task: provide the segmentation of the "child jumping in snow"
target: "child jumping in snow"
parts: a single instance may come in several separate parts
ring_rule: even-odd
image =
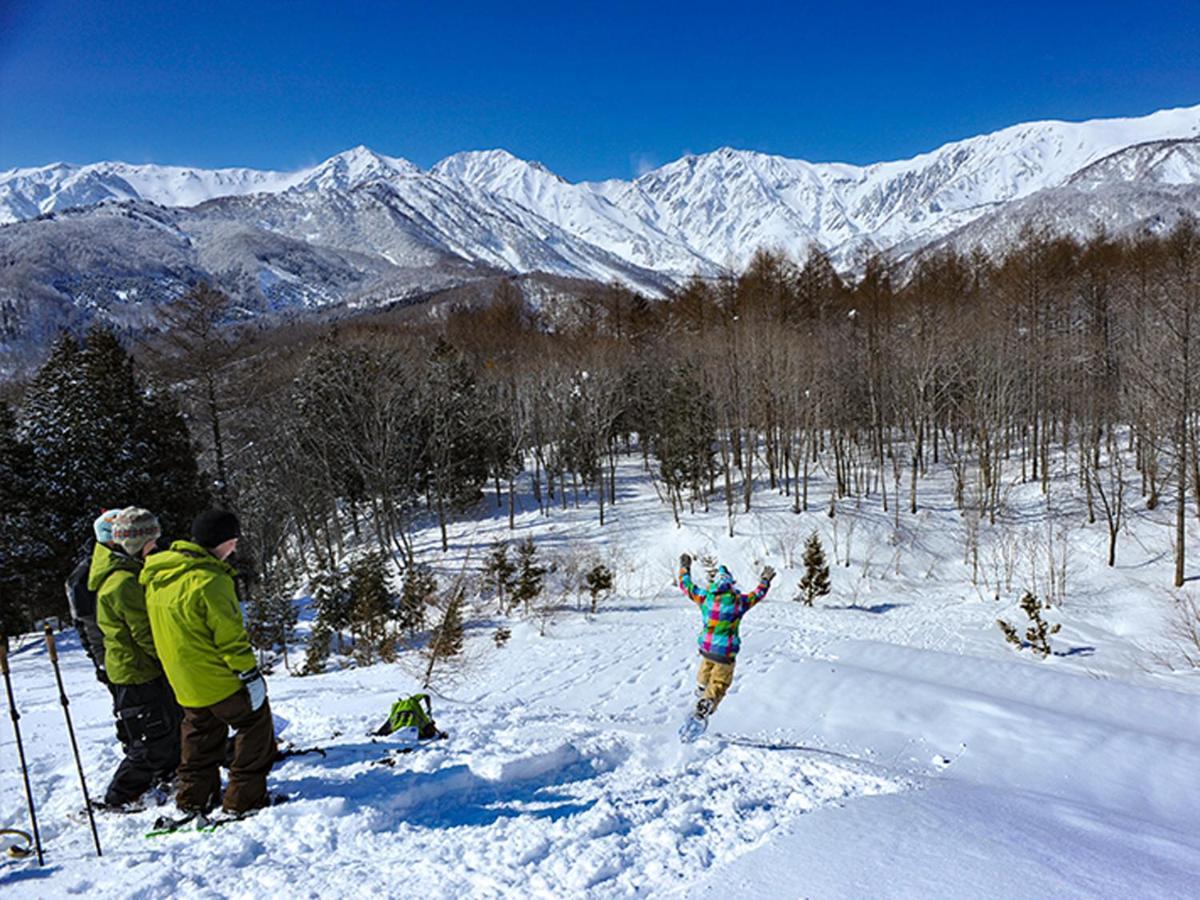
[[[776,573],[771,566],[764,567],[758,587],[749,594],[741,594],[736,588],[733,576],[724,565],[719,567],[716,576],[704,591],[696,587],[691,578],[691,557],[686,553],[680,556],[679,586],[688,597],[700,607],[704,627],[698,637],[699,652],[702,659],[697,678],[697,701],[693,716],[702,722],[714,712],[732,683],[735,660],[740,647],[739,624],[746,612],[764,598]]]

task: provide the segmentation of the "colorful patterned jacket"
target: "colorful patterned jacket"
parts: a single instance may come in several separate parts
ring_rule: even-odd
[[[700,607],[704,627],[697,638],[701,655],[716,662],[733,663],[740,648],[739,624],[746,612],[765,597],[769,589],[769,583],[761,580],[755,590],[749,594],[740,594],[731,582],[717,579],[703,591],[695,585],[687,568],[680,567],[678,585],[688,597]]]

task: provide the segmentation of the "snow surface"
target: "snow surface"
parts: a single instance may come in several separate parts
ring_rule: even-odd
[[[498,619],[489,599],[472,613],[464,668],[435,680],[434,715],[451,737],[402,754],[396,741],[368,737],[396,696],[418,690],[416,659],[301,678],[277,670],[268,680],[281,738],[300,746],[322,744],[329,755],[289,758],[271,776],[272,785],[297,799],[214,833],[145,838],[156,812],[98,819],[106,858],[94,859],[52,674],[41,643],[29,635],[11,657],[48,863],[0,861],[0,892],[15,896],[262,897],[407,896],[598,897],[1195,897],[1200,871],[1200,674],[1158,666],[1173,653],[1164,631],[1178,594],[1170,590],[1170,509],[1137,512],[1119,543],[1117,568],[1106,568],[1104,526],[1086,526],[1071,474],[1058,471],[1048,502],[1035,484],[1012,487],[1008,514],[995,526],[980,524],[980,584],[963,561],[967,523],[952,506],[949,483],[936,475],[921,484],[921,512],[893,517],[875,497],[841,501],[830,519],[826,478],[814,479],[811,513],[791,514],[790,499],[760,490],[728,538],[723,509],[689,516],[678,530],[633,458],[619,467],[619,500],[600,529],[593,504],[541,516],[525,494],[515,537],[535,536],[543,554],[606,561],[617,573],[617,590],[592,617],[571,603],[548,620],[520,619],[503,649],[490,640]],[[705,737],[681,746],[675,734],[693,692],[697,614],[671,582],[682,551],[718,557],[747,583],[767,561],[781,570],[773,591],[746,619],[734,685]],[[99,794],[119,758],[106,696],[70,633],[63,637],[64,672],[91,789]],[[1006,646],[993,619],[1014,616],[1019,587],[1045,591],[1050,557],[1067,547],[1067,595],[1048,615],[1063,625],[1045,662]],[[489,495],[470,519],[451,528],[451,552],[442,555],[435,527],[419,534],[418,552],[447,578],[483,556],[492,540],[509,535],[506,517]],[[830,556],[834,592],[811,610],[793,602],[803,539],[816,529]],[[27,827],[10,723],[0,724],[0,827]],[[1195,552],[1200,525],[1189,516],[1189,552]]]

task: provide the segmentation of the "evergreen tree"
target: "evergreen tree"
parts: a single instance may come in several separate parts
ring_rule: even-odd
[[[376,551],[362,557],[351,566],[349,576],[349,592],[352,605],[352,624],[355,635],[355,656],[360,664],[372,664],[377,654],[385,663],[395,660],[395,637],[392,624],[396,611],[395,599],[388,588],[386,566],[383,556]]]
[[[602,594],[606,594],[612,590],[614,585],[614,577],[612,572],[606,565],[598,564],[588,571],[585,577],[586,584],[591,600],[591,613],[595,614],[599,598]]]
[[[509,610],[505,601],[506,595],[510,595],[513,587],[516,568],[508,556],[507,542],[498,539],[492,546],[484,568],[485,578],[495,587],[499,611],[506,614]]]
[[[447,605],[443,618],[435,630],[431,638],[431,652],[438,658],[445,658],[457,655],[462,652],[465,633],[461,610],[463,597],[460,593],[455,593]]]
[[[24,572],[29,626],[36,617],[63,612],[58,601],[64,598],[56,583],[66,575],[71,560],[89,539],[88,512],[94,518],[102,508],[118,506],[120,498],[110,499],[95,507],[84,494],[86,480],[80,470],[86,463],[85,433],[91,424],[88,417],[81,349],[75,338],[65,334],[60,337],[26,393],[17,417],[16,441],[30,450],[28,489],[40,499],[36,519],[27,522],[34,530],[30,541],[11,547],[13,567]],[[53,595],[55,603],[46,602]]]
[[[477,499],[488,475],[490,458],[487,416],[483,414],[485,405],[474,378],[461,353],[440,337],[431,355],[425,385],[428,444],[426,450],[428,463],[426,479],[428,495],[437,512],[441,531],[443,551],[448,550],[447,522],[450,511]]]
[[[192,517],[208,503],[195,463],[195,454],[178,409],[169,397],[144,390],[135,376],[133,361],[110,331],[98,327],[90,332],[84,349],[70,336],[61,336],[27,392],[17,418],[16,440],[31,451],[29,489],[38,500],[30,526],[34,536],[24,544],[12,563],[25,574],[33,617],[65,613],[61,581],[80,550],[90,539],[92,519],[104,508],[138,505],[157,514],[166,536],[183,533]]]
[[[5,512],[0,517],[0,598],[0,634],[13,634],[22,631],[34,617],[32,601],[39,583],[37,565],[48,560],[50,551],[39,536],[42,531],[33,489],[33,450],[17,438],[15,417],[8,405],[0,404],[0,508]]]
[[[325,670],[332,647],[331,646],[333,633],[331,628],[319,619],[315,623],[308,640],[305,663],[301,675],[319,674]]]
[[[531,604],[541,595],[546,568],[539,563],[537,556],[537,548],[532,538],[527,538],[518,545],[516,565],[517,572],[516,579],[512,592],[512,602],[514,606],[520,604],[524,606],[526,614],[529,614]]]
[[[715,415],[711,394],[684,369],[668,373],[655,399],[652,432],[649,437],[660,464],[660,471],[667,488],[676,522],[679,526],[685,489],[694,497],[702,497],[715,468],[715,450],[710,435]]]
[[[299,612],[293,598],[290,585],[277,573],[260,580],[245,603],[247,632],[252,645],[260,652],[260,666],[264,662],[262,655],[277,648],[282,651],[286,665],[288,665],[288,649],[294,638]]]
[[[336,634],[338,645],[338,651],[342,652],[344,645],[342,631],[350,626],[352,620],[353,602],[343,573],[333,570],[320,573],[313,581],[312,588],[313,601],[316,608],[316,622],[314,629],[321,628],[328,632],[330,639]]]
[[[1016,646],[1018,650],[1027,648],[1044,659],[1053,653],[1049,640],[1050,635],[1056,634],[1061,628],[1061,623],[1050,624],[1043,617],[1043,611],[1049,607],[1031,592],[1025,591],[1019,606],[1029,619],[1024,641],[1011,623],[1001,619],[996,622],[1008,642]]]
[[[449,595],[441,620],[431,635],[430,641],[426,648],[427,665],[423,685],[427,689],[431,683],[435,666],[439,663],[461,654],[463,649],[465,634],[462,612],[464,598],[461,590],[455,590]]]
[[[438,589],[437,580],[431,570],[426,565],[413,565],[407,570],[400,597],[398,610],[400,627],[411,637],[421,630],[425,624],[426,611],[434,600]]]
[[[822,545],[815,530],[806,542],[803,563],[806,571],[799,584],[799,591],[795,599],[807,606],[813,606],[815,599],[830,593],[829,569]]]

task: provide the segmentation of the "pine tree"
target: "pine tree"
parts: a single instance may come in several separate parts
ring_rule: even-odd
[[[591,600],[591,613],[595,614],[599,597],[611,591],[614,585],[614,577],[612,572],[606,565],[598,564],[586,573],[585,580]]]
[[[315,628],[322,628],[327,631],[331,640],[336,634],[338,645],[338,652],[342,652],[344,645],[342,631],[350,626],[352,618],[352,599],[343,573],[336,571],[326,571],[317,575],[312,584],[312,595],[317,614]]]
[[[61,337],[32,382],[17,416],[16,440],[32,452],[29,486],[37,501],[30,539],[12,563],[26,575],[30,596],[38,599],[29,612],[36,617],[65,613],[61,581],[80,550],[90,539],[92,519],[103,509],[137,504],[157,514],[166,536],[183,533],[192,517],[209,502],[198,475],[194,451],[178,409],[168,397],[144,390],[135,375],[133,361],[110,331],[99,328],[90,331],[85,349],[69,336]]]
[[[448,550],[447,522],[450,511],[476,500],[490,470],[486,416],[482,415],[483,403],[476,382],[461,353],[440,337],[431,353],[424,387],[427,416],[427,483],[429,497],[437,512],[444,551]]]
[[[830,593],[829,569],[822,545],[815,531],[806,542],[803,560],[806,571],[799,584],[799,592],[795,599],[807,606],[813,606],[815,599]]]
[[[284,656],[285,667],[288,663],[288,649],[293,640],[300,613],[294,601],[290,584],[280,574],[274,573],[256,584],[245,603],[247,632],[252,646],[260,651],[260,665],[264,664],[263,655],[279,647]]]
[[[713,443],[708,436],[715,413],[711,394],[683,368],[666,374],[665,382],[654,398],[653,432],[649,437],[660,464],[660,472],[666,485],[676,523],[680,524],[684,490],[688,490],[693,498],[703,495],[706,483],[715,469],[715,452]]]
[[[518,545],[516,566],[517,574],[512,593],[513,605],[522,604],[527,615],[530,610],[531,604],[541,595],[546,568],[540,564],[537,558],[537,548],[532,538],[527,538]]]
[[[427,566],[418,564],[409,567],[402,588],[398,608],[400,628],[411,637],[424,628],[426,612],[436,596],[438,588],[436,577]]]
[[[506,614],[509,610],[505,601],[506,595],[510,594],[513,587],[516,568],[508,556],[507,542],[498,539],[492,546],[484,568],[485,578],[494,586],[497,597],[499,611]]]
[[[998,619],[997,624],[1008,642],[1016,646],[1018,650],[1027,648],[1044,659],[1053,653],[1049,640],[1050,635],[1056,634],[1061,628],[1061,623],[1050,624],[1043,617],[1042,612],[1049,607],[1031,592],[1026,591],[1021,599],[1020,607],[1027,617],[1030,623],[1026,630],[1024,642],[1015,627],[1005,620]]]
[[[301,672],[302,675],[318,674],[325,670],[331,650],[331,645],[333,633],[331,628],[325,623],[318,619],[310,633],[306,651],[306,658],[304,666]]]
[[[432,633],[425,652],[428,661],[422,687],[428,688],[431,683],[435,666],[439,663],[461,654],[463,649],[465,634],[462,612],[462,607],[464,599],[462,591],[456,589],[449,595],[441,620]]]
[[[40,528],[37,519],[37,508],[33,491],[33,453],[30,447],[18,439],[15,416],[7,405],[0,403],[0,508],[5,512],[0,517],[0,598],[0,634],[12,634],[21,632],[35,616],[30,599],[34,597],[40,580],[37,564],[46,562],[50,550],[39,539]]]
[[[362,557],[351,566],[349,576],[349,591],[352,608],[352,625],[355,636],[355,657],[360,664],[372,664],[377,654],[385,663],[395,660],[395,637],[392,624],[396,611],[395,600],[388,588],[385,560],[380,553],[372,552]]]

